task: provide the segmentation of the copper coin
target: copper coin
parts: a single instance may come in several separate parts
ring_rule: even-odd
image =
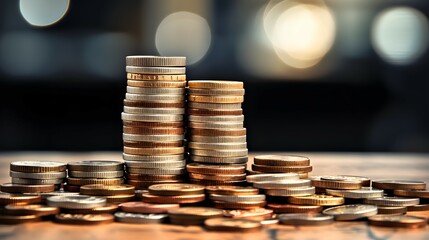
[[[183,154],[185,151],[183,146],[181,147],[161,148],[139,148],[125,147],[123,148],[123,152],[127,154],[144,155],[157,155],[155,156],[162,155],[168,155]]]
[[[126,147],[145,148],[155,148],[174,147],[179,147],[184,146],[184,141],[180,141],[164,142],[160,142],[136,141],[124,141],[123,143]]]
[[[135,195],[134,193],[132,194],[115,195],[107,196],[102,196],[107,199],[106,200],[107,203],[114,203],[118,204],[121,203],[135,200]]]
[[[55,185],[25,185],[19,184],[5,183],[0,185],[1,189],[2,192],[13,193],[44,193],[51,192],[55,191]]]
[[[213,218],[205,220],[204,224],[206,229],[208,230],[219,231],[223,231],[244,232],[257,231],[262,229],[262,224],[258,221],[243,219],[237,219],[217,218]]]
[[[231,195],[252,195],[257,194],[259,193],[259,189],[253,187],[235,186],[207,186],[205,189],[208,194],[212,194]]]
[[[149,203],[170,204],[177,204],[194,203],[201,202],[205,200],[205,194],[189,195],[168,196],[163,196],[148,194],[142,194],[142,201],[145,202]]]
[[[64,163],[59,162],[43,161],[16,161],[18,162],[14,162],[10,163],[10,169],[11,171],[22,172],[34,173],[49,172],[58,172],[65,171],[66,169],[66,164]]]
[[[80,187],[80,193],[83,195],[108,196],[115,195],[127,195],[134,194],[135,188],[134,186],[130,185],[107,185],[97,184],[93,184],[91,185],[84,185]]]
[[[44,205],[38,204],[10,204],[5,206],[6,213],[12,215],[35,215],[39,217],[44,216],[54,215],[59,213],[60,209],[56,207],[52,207]]]
[[[127,74],[127,79],[131,80],[150,81],[185,81],[186,79],[186,75],[162,75],[148,74],[128,73]]]
[[[151,81],[131,80],[127,80],[127,85],[130,86],[136,87],[153,88],[182,88],[186,87],[186,81]]]
[[[212,129],[206,129],[191,128],[189,131],[191,135],[210,136],[239,136],[246,135],[246,130],[245,128],[241,129],[234,129],[228,130],[222,129],[224,130]]]
[[[429,211],[429,204],[417,204],[419,205],[409,206],[407,207],[407,211]]]
[[[17,224],[33,222],[37,222],[42,220],[41,217],[34,215],[25,215],[21,216],[7,215],[0,215],[0,224]]]
[[[191,163],[186,166],[187,171],[191,173],[206,174],[240,174],[245,173],[245,167],[241,165],[210,165],[194,163]]]
[[[273,210],[269,209],[261,208],[254,208],[256,209],[244,210],[224,210],[223,212],[225,217],[247,219],[259,220],[268,219],[273,215]]]
[[[265,207],[266,203],[266,201],[247,202],[229,202],[217,201],[213,201],[213,203],[216,208],[227,209],[250,209],[261,208]]]
[[[149,186],[157,184],[170,183],[180,183],[185,181],[183,179],[173,180],[146,180],[148,181],[142,180],[137,180],[129,179],[128,178],[127,183],[134,186],[138,190],[146,190]]]
[[[245,180],[246,176],[246,174],[245,173],[241,174],[229,175],[211,175],[203,174],[189,173],[189,177],[194,179],[203,180],[225,181],[234,181]]]
[[[407,211],[407,207],[400,207],[382,206],[376,206],[378,207],[377,212],[378,210],[378,214],[387,215],[393,214],[396,215],[401,214],[405,214]]]
[[[421,181],[400,180],[374,180],[372,183],[372,187],[385,190],[425,190],[426,188],[426,183]]]
[[[193,115],[204,116],[209,116],[228,115],[242,115],[243,113],[242,109],[240,109],[234,110],[236,109],[228,110],[230,109],[222,110],[216,110],[202,109],[192,108],[188,108],[187,110],[187,114]]]
[[[303,156],[289,155],[259,155],[254,157],[254,164],[259,165],[281,166],[307,166],[311,163],[310,162],[309,158]]]
[[[189,102],[211,103],[242,103],[244,100],[244,96],[236,95],[217,96],[201,95],[193,95],[189,94],[187,99],[188,99]]]
[[[75,185],[65,184],[63,187],[64,191],[71,192],[80,192],[80,187],[79,185]]]
[[[321,213],[323,209],[323,207],[322,206],[310,205],[304,205],[284,204],[275,204],[271,203],[273,204],[268,204],[268,208],[273,209],[275,213]]]
[[[368,218],[369,224],[375,226],[389,227],[400,228],[421,228],[426,226],[427,224],[427,220],[428,219],[419,217],[403,215],[396,215],[392,216],[386,215],[377,215]]]
[[[140,202],[125,202],[127,203],[122,203],[120,206],[122,211],[126,212],[135,213],[167,213],[169,210],[178,208],[181,206],[178,204],[155,204]]]
[[[394,190],[394,195],[398,196],[411,197],[428,198],[429,198],[429,191],[428,189],[424,190],[403,190],[397,189],[399,190]]]
[[[110,223],[114,221],[114,219],[113,215],[109,214],[67,214],[61,213],[63,214],[57,214],[55,217],[55,222],[60,223],[66,224],[83,225],[96,225],[106,223]]]
[[[190,178],[190,180],[189,178],[190,183],[197,184],[205,186],[216,186],[220,185],[227,186],[241,186],[246,185],[246,181],[245,180],[235,181],[222,181],[206,180],[202,180]]]
[[[184,124],[183,121],[173,122],[147,122],[129,121],[123,120],[123,126],[134,127],[183,127]]]
[[[68,179],[67,177],[67,184],[80,186],[84,185],[95,184],[114,185],[119,185],[124,183],[124,179],[122,178],[114,178],[106,179],[86,178],[73,178],[69,177]]]
[[[157,195],[171,196],[182,195],[192,195],[203,194],[204,192],[205,187],[204,186],[193,184],[180,183],[176,184],[159,184],[153,185],[148,188],[150,194]]]
[[[216,80],[190,80],[188,83],[189,88],[204,89],[242,89],[243,87],[243,82],[239,81],[230,81],[220,80],[222,81]]]
[[[40,203],[42,199],[41,196],[37,195],[28,195],[14,194],[4,193],[0,193],[0,205],[14,204],[23,203],[31,204],[32,203]]]
[[[107,214],[116,212],[119,209],[118,204],[111,203],[107,203],[107,204],[103,206],[90,209],[69,209],[63,208],[60,210],[64,213],[75,214]]]
[[[252,170],[261,172],[270,173],[298,173],[311,172],[312,170],[312,166],[276,166],[260,165],[252,164]]]
[[[128,173],[126,176],[127,179],[134,180],[150,181],[167,180],[183,180],[185,177],[185,175],[148,175],[140,174]]]
[[[184,134],[184,129],[183,127],[175,128],[158,128],[138,127],[130,127],[124,126],[123,129],[123,133],[132,134],[152,135],[177,135]]]

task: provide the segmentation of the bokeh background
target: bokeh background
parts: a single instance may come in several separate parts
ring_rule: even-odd
[[[216,79],[241,80],[245,82],[246,93],[244,107],[249,149],[255,151],[366,151],[429,152],[429,2],[420,0],[281,0],[276,1],[260,0],[94,0],[90,1],[64,0],[13,0],[0,2],[0,149],[4,151],[25,150],[64,150],[69,151],[122,150],[120,114],[126,86],[125,56],[140,54],[167,55],[184,55],[188,57],[187,79]]]

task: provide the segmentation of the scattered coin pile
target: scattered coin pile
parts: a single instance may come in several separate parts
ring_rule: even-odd
[[[78,162],[72,162],[67,164],[68,174],[67,183],[64,187],[65,191],[76,192],[80,192],[80,186],[92,184],[115,185],[119,185],[124,183],[124,167],[122,162],[116,161],[82,161]]]
[[[127,176],[127,183],[133,185],[138,189],[147,189],[150,185],[158,183],[166,183],[183,182],[185,172],[185,157],[184,132],[185,96],[186,78],[185,71],[186,57],[129,56],[126,59],[127,81],[128,85],[124,103],[124,112],[122,113],[124,150],[123,157],[126,162]]]
[[[39,192],[48,192],[53,191],[60,188],[65,179],[67,175],[66,168],[66,164],[58,162],[49,162],[47,161],[42,164],[40,162],[23,161],[19,162],[15,162],[11,163],[10,167],[10,171],[11,181],[13,185],[9,185],[11,190],[7,191],[7,187],[5,185],[1,191],[8,192],[28,193]],[[40,185],[33,188],[22,186],[20,191],[18,189],[18,185]],[[49,186],[42,186],[44,185],[51,185]],[[54,185],[54,188],[51,186]]]
[[[243,82],[235,81],[211,81],[188,81],[188,107],[187,111],[189,123],[188,124],[188,149],[190,156],[190,160],[195,163],[205,164],[205,171],[193,172],[196,165],[188,165],[187,169],[190,173],[189,178],[191,182],[204,185],[233,185],[245,183],[245,173],[241,171],[232,173],[228,172],[220,172],[216,165],[223,166],[232,164],[246,166],[248,159],[248,152],[246,138],[246,130],[243,126],[244,117],[241,105],[244,100],[244,93]],[[210,171],[210,166],[216,170]]]

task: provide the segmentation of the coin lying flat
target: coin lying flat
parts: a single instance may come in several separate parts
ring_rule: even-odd
[[[181,206],[178,204],[155,204],[140,202],[125,202],[127,203],[122,203],[120,206],[122,211],[132,213],[166,213],[170,210],[179,208]]]
[[[67,167],[69,171],[85,171],[89,172],[108,171],[118,171],[123,170],[123,162],[115,161],[94,160],[86,160],[88,161],[71,162],[67,164]]]
[[[306,214],[298,213],[296,214],[280,214],[278,217],[281,224],[290,225],[327,225],[333,223],[333,216],[326,215],[320,214]]]
[[[83,185],[95,184],[114,185],[120,185],[124,183],[124,179],[122,178],[107,178],[103,179],[93,178],[74,178],[71,177],[67,178],[67,184],[72,185],[80,186]]]
[[[248,157],[247,156],[235,157],[217,157],[205,156],[201,156],[191,155],[190,157],[193,162],[198,163],[205,164],[203,163],[214,164],[242,164],[247,163],[248,159]]]
[[[11,180],[12,184],[20,184],[27,185],[25,184],[34,185],[39,185],[37,184],[46,185],[51,185],[60,184],[64,182],[64,180],[63,178],[57,179],[38,179],[22,178],[18,178],[12,177]]]
[[[252,195],[257,194],[259,193],[259,189],[251,187],[235,186],[207,186],[205,189],[207,193],[212,194],[232,195]]]
[[[310,164],[310,162],[309,158],[303,156],[289,155],[259,155],[254,157],[254,163],[258,165],[262,165],[287,166],[306,166]]]
[[[127,168],[184,168],[186,165],[186,161],[184,160],[178,160],[176,161],[130,161],[126,161],[126,164]]]
[[[252,209],[261,208],[265,207],[266,203],[266,201],[255,201],[237,202],[233,202],[217,201],[213,201],[214,207],[222,209],[240,209],[248,210]]]
[[[242,109],[241,103],[206,103],[192,102],[188,102],[188,106],[191,108],[206,109]]]
[[[1,214],[0,217],[0,224],[19,224],[33,222],[37,222],[42,220],[41,217],[34,215],[27,215],[19,216],[9,215],[5,215]]]
[[[244,219],[249,219],[260,220],[272,218],[271,217],[273,213],[273,210],[269,209],[261,208],[255,208],[257,209],[243,210],[224,210],[223,213],[225,217],[235,218]]]
[[[143,88],[127,86],[127,93],[139,94],[154,95],[159,95],[157,94],[166,95],[177,95],[181,94],[182,96],[185,92],[185,89],[181,88]],[[140,80],[138,79],[137,79],[135,80]]]
[[[204,186],[193,184],[156,184],[158,185],[153,185],[149,187],[149,193],[157,195],[164,195],[168,196],[181,195],[188,195],[203,194],[204,192]]]
[[[309,187],[302,187],[286,189],[267,189],[265,192],[266,195],[273,196],[285,197],[296,196],[307,196],[312,195],[316,193],[316,191],[315,187],[311,186]]]
[[[399,207],[381,206],[377,206],[378,210],[378,214],[385,215],[401,215],[407,213],[407,207]]]
[[[301,205],[310,205],[329,206],[333,206],[340,205],[344,203],[344,198],[340,197],[336,197],[327,195],[314,194],[316,195],[306,196],[295,196],[291,197],[288,199],[289,203]]]
[[[243,82],[237,81],[225,81],[207,80],[193,80],[188,82],[189,89],[190,88],[203,89],[239,89],[243,88]]]
[[[56,207],[52,207],[44,205],[38,204],[27,204],[29,205],[23,204],[10,204],[5,206],[5,209],[9,215],[35,215],[39,217],[53,215],[60,213],[60,209]]]
[[[264,194],[246,195],[226,195],[214,194],[210,194],[209,197],[210,199],[215,201],[232,202],[250,202],[265,201],[266,197]]]
[[[32,203],[40,203],[42,198],[38,195],[32,195],[14,194],[4,193],[0,193],[0,205],[14,204],[23,203],[29,204]]]
[[[261,182],[278,181],[291,180],[295,180],[299,179],[299,177],[297,173],[272,173],[270,174],[258,174],[250,175],[246,176],[246,181],[250,183]]]
[[[311,172],[312,170],[312,166],[278,166],[260,165],[252,164],[252,170],[257,171],[268,173],[302,173]]]
[[[394,195],[398,196],[409,197],[410,197],[429,198],[429,191],[428,189],[424,190],[403,190],[397,189],[399,190],[394,190]]]
[[[117,222],[129,223],[142,224],[161,223],[165,221],[168,217],[168,215],[166,214],[157,214],[149,213],[151,214],[134,213],[120,212],[116,212],[114,215]]]
[[[407,207],[407,211],[410,212],[426,211],[429,211],[429,204],[417,204],[419,205],[409,206]]]
[[[105,206],[104,205],[106,204],[106,199],[104,198],[89,196],[82,195],[79,195],[75,196],[56,196],[48,197],[47,200],[48,205],[51,206],[63,208],[80,209],[88,209]]]
[[[17,162],[12,162],[10,165],[10,169],[11,171],[22,172],[34,173],[49,172],[56,172],[65,171],[66,169],[66,164],[64,163],[59,162],[43,161],[19,161]]]
[[[352,178],[348,180],[343,178],[334,176],[335,177],[329,176],[311,176],[310,179],[312,183],[312,185],[319,188],[338,189],[350,190],[355,189],[360,189],[364,186],[364,182],[361,180],[357,180],[359,179]]]
[[[145,202],[149,203],[170,204],[177,204],[194,203],[201,202],[205,200],[205,194],[185,195],[170,196],[166,195],[158,195],[146,194],[142,194],[142,201]]]
[[[77,214],[107,214],[105,213],[111,214],[117,211],[118,209],[118,204],[111,203],[107,203],[107,204],[101,207],[99,207],[88,209],[70,209],[62,208],[61,211],[62,213]]]
[[[66,175],[66,171],[56,172],[50,172],[36,173],[32,173],[20,172],[10,171],[10,177],[16,178],[20,178],[39,179],[56,179],[65,178],[67,174]]]
[[[93,184],[91,185],[85,185],[80,187],[80,193],[84,195],[106,196],[113,195],[130,194],[134,194],[135,188],[134,186],[130,185],[107,185],[97,184]]]
[[[375,226],[389,227],[402,228],[421,228],[426,226],[427,224],[427,220],[428,219],[419,217],[403,215],[392,216],[388,216],[376,215],[378,216],[373,216],[368,218],[369,224]]]
[[[185,74],[186,72],[186,68],[184,67],[142,67],[130,66],[126,66],[126,72],[130,73],[149,74],[154,74],[161,75],[165,74],[166,75],[181,74]]]
[[[63,214],[57,214],[54,221],[58,223],[68,224],[85,225],[95,225],[99,224],[110,223],[114,221],[114,219],[113,215],[109,214],[67,214],[61,213]]]
[[[273,209],[275,213],[321,213],[323,209],[323,207],[322,206],[310,205],[304,205],[284,204],[275,204],[271,203],[273,204],[268,204],[268,208]]]
[[[19,184],[5,183],[0,185],[1,190],[2,192],[13,193],[42,193],[51,192],[55,191],[55,185],[51,184],[52,185],[25,185]]]
[[[383,206],[390,206],[405,207],[409,206],[418,205],[420,201],[419,198],[415,198],[395,197],[381,197],[379,198],[375,198],[365,199],[364,202],[368,204],[371,204]]]
[[[214,208],[202,207],[183,207],[167,211],[170,219],[173,224],[184,225],[202,225],[206,219],[222,217],[223,215],[223,211],[219,209]]]
[[[80,178],[118,178],[123,177],[124,173],[124,171],[123,170],[115,171],[102,171],[96,172],[76,171],[70,171],[72,170],[68,171],[69,177]]]
[[[372,184],[372,186],[379,189],[388,190],[425,190],[426,188],[426,183],[421,181],[398,180],[374,180]]]
[[[179,75],[166,75],[148,74],[128,73],[127,74],[127,79],[130,80],[150,81],[178,81],[183,82],[181,81],[186,81],[186,75],[183,74]]]
[[[191,163],[186,166],[187,171],[192,173],[207,174],[238,174],[245,173],[245,167],[240,165],[222,165],[224,166],[216,165],[207,165],[203,164]]]
[[[330,195],[343,197],[346,198],[358,199],[375,198],[383,197],[385,191],[369,187],[362,187],[361,189],[351,190],[328,189],[326,189],[326,193]]]
[[[219,231],[228,231],[245,232],[261,230],[262,228],[262,224],[258,221],[243,219],[239,219],[217,218],[212,218],[204,221],[205,228],[208,230]]]
[[[166,56],[146,56],[137,55],[133,56],[127,56],[126,59],[126,65],[129,66],[142,66],[140,67],[149,66],[161,67],[182,66],[186,66],[186,57]]]
[[[362,218],[367,217],[373,216],[377,214],[377,207],[373,205],[355,204],[357,205],[346,205],[329,208],[324,210],[322,214],[334,216],[335,220],[343,221],[350,220],[354,220]]]
[[[294,179],[296,180],[291,180],[273,181],[255,182],[254,181],[253,186],[257,188],[268,189],[285,189],[290,188],[307,187],[311,186],[311,181],[307,179]]]
[[[210,96],[215,95],[243,95],[245,94],[245,90],[243,88],[241,89],[205,89],[189,88],[188,90],[188,94],[193,95],[208,95]]]

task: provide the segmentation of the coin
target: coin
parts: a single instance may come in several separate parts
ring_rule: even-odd
[[[123,134],[123,140],[126,141],[143,141],[162,142],[181,141],[185,140],[184,139],[184,135],[183,134],[177,135],[148,135],[130,134]],[[134,160],[132,159],[125,159],[124,157],[124,160]]]
[[[248,219],[259,220],[268,219],[272,217],[273,211],[274,210],[262,208],[255,208],[257,209],[243,210],[224,210],[223,213],[225,217],[235,218],[244,219]]]
[[[173,122],[182,121],[183,119],[183,115],[176,115],[170,114],[172,115],[158,114],[151,115],[141,114],[133,114],[121,112],[121,119],[127,121],[133,121],[152,122]]]
[[[377,206],[378,210],[378,214],[385,215],[389,214],[393,214],[397,215],[404,214],[407,212],[407,207],[397,207],[381,206]]]
[[[241,103],[206,103],[192,102],[188,102],[188,107],[192,108],[205,109],[240,109],[242,108]]]
[[[74,178],[70,177],[68,178],[67,179],[67,184],[80,186],[83,185],[95,184],[114,185],[119,185],[124,183],[124,179],[122,178],[113,178],[107,179],[87,178]]]
[[[128,73],[127,74],[127,79],[130,80],[150,81],[186,81],[186,75],[183,74],[179,75],[164,75],[148,74]]]
[[[248,159],[248,157],[247,156],[235,157],[220,157],[202,156],[198,156],[192,155],[194,156],[190,156],[190,157],[193,162],[200,163],[219,164],[242,164],[247,163]]]
[[[134,193],[132,194],[125,194],[117,195],[103,196],[101,197],[106,198],[106,202],[109,203],[121,203],[135,200],[135,195]]]
[[[140,148],[124,147],[124,153],[128,154],[145,155],[168,155],[183,154],[185,151],[184,147],[180,147],[162,148]]]
[[[205,200],[205,195],[203,194],[189,195],[178,195],[174,196],[166,195],[158,195],[146,194],[142,194],[142,201],[145,202],[149,203],[172,204],[177,204],[194,203],[201,202]]]
[[[361,189],[364,185],[362,181],[358,180],[326,180],[329,179],[325,176],[311,176],[310,179],[313,186],[320,188],[339,189],[350,190],[357,189]]]
[[[64,180],[63,178],[57,179],[38,179],[22,178],[18,178],[12,177],[11,180],[12,184],[20,184],[27,185],[25,184],[32,185],[51,185],[60,184],[64,182]]]
[[[243,219],[238,219],[218,218],[212,218],[204,221],[205,228],[208,230],[217,231],[228,231],[243,232],[247,232],[261,230],[262,228],[262,224],[258,221]]]
[[[222,166],[218,165],[207,165],[203,164],[191,163],[186,166],[187,171],[192,173],[207,174],[240,174],[245,173],[245,167],[240,165],[226,165]]]
[[[183,102],[169,103],[165,103],[149,101],[133,101],[125,99],[123,100],[124,104],[124,107],[148,108],[179,108],[183,109],[185,107],[185,103]],[[173,126],[183,126],[183,122],[179,122],[161,123],[153,122],[155,123],[144,123],[147,126],[160,126],[164,125],[164,127]],[[135,124],[139,125],[144,124],[142,123],[132,123],[128,121],[123,121],[124,125],[130,126],[131,125],[135,125]],[[170,89],[183,89],[181,88],[167,88]],[[150,89],[159,89],[157,88],[147,88]]]
[[[246,209],[244,210],[250,209],[261,208],[265,207],[266,203],[266,201],[239,202],[231,202],[217,201],[213,201],[213,203],[216,208],[227,209]]]
[[[204,109],[190,108],[188,108],[187,110],[187,114],[191,115],[204,116],[218,116],[220,115],[225,116],[229,115],[233,116],[242,115],[243,112],[242,109],[234,110],[236,109],[229,110],[231,109],[223,110]]]
[[[185,93],[185,89],[183,88],[144,88],[127,86],[127,93],[139,94],[154,95],[159,95],[157,94],[166,95],[184,95]],[[127,74],[130,75],[134,75],[132,74]],[[140,80],[138,79],[133,79],[136,80]],[[148,76],[152,76],[154,75],[150,75]],[[161,75],[164,76],[166,75]],[[150,80],[152,79],[147,79]]]
[[[122,203],[120,206],[121,210],[125,212],[136,213],[166,213],[170,210],[179,208],[181,206],[178,204],[155,204],[140,202],[125,202],[127,203]]]
[[[177,57],[155,56],[142,56],[138,55],[136,56],[127,56],[126,59],[126,65],[129,66],[150,66],[161,67],[182,66],[186,66],[186,57]]]
[[[41,196],[35,195],[30,195],[14,194],[4,193],[0,193],[0,205],[14,204],[23,203],[31,204],[32,203],[40,203],[41,201]]]
[[[67,174],[66,175],[66,171],[58,172],[50,172],[36,173],[32,173],[20,172],[10,171],[10,177],[17,178],[39,179],[54,179],[65,178]]]
[[[18,162],[14,162],[10,163],[10,169],[11,171],[22,172],[34,173],[49,172],[58,172],[65,171],[66,169],[66,164],[64,163],[59,162],[43,161],[16,161]]]
[[[294,173],[298,173],[311,172],[312,170],[312,166],[276,166],[260,165],[252,164],[252,170],[257,171],[268,173],[287,173],[291,172]]]
[[[170,219],[173,224],[184,225],[202,225],[206,219],[213,218],[222,217],[223,215],[223,211],[215,208],[201,207],[181,207],[181,208],[169,210],[168,213]]]
[[[124,126],[123,129],[123,133],[128,134],[133,134],[152,135],[183,135],[184,133],[184,128],[181,127],[177,128],[146,128],[134,127],[130,127]]]
[[[167,103],[171,103],[180,102],[184,101],[185,97],[184,95],[152,95],[138,94],[127,93],[126,92],[125,99],[133,101],[149,101]]]
[[[101,207],[99,207],[88,209],[70,209],[62,208],[61,211],[62,213],[77,214],[100,214],[111,213],[109,214],[116,212],[118,209],[118,204],[111,203],[107,203],[107,204]]]
[[[414,198],[396,197],[382,197],[378,198],[374,198],[366,199],[363,201],[368,204],[378,205],[383,206],[392,206],[405,207],[409,206],[418,205],[420,201],[419,202],[419,198]]]
[[[243,122],[224,122],[226,123],[220,122],[189,122],[189,127],[192,128],[198,128],[217,129],[242,129],[243,127]]]
[[[301,205],[310,205],[329,206],[333,206],[340,205],[344,203],[344,198],[340,197],[336,197],[327,195],[314,194],[316,195],[306,196],[294,196],[289,198],[289,203]]]
[[[150,186],[156,184],[177,183],[181,183],[185,181],[183,179],[171,180],[135,180],[129,179],[128,178],[127,183],[134,186],[138,190],[144,190],[148,188]]]
[[[369,224],[375,226],[389,227],[402,228],[421,228],[426,226],[427,224],[427,220],[428,219],[419,217],[403,215],[387,216],[389,215],[377,215],[368,218]]]
[[[246,178],[247,182],[251,183],[260,182],[281,181],[290,180],[295,180],[299,179],[299,177],[297,173],[272,173],[268,174],[258,174],[250,175],[246,176]]]
[[[186,165],[186,161],[184,160],[178,160],[176,161],[160,161],[156,162],[148,161],[126,161],[126,164],[127,168],[184,168]]]
[[[418,211],[429,211],[429,204],[417,204],[419,205],[409,206],[407,207],[407,211],[413,212]]]
[[[197,184],[207,186],[215,186],[219,185],[230,186],[238,186],[236,185],[242,186],[246,185],[246,184],[245,180],[227,181],[206,180],[202,180],[198,179],[189,178],[189,182],[195,184]]]
[[[7,183],[5,183],[0,185],[1,189],[2,192],[13,193],[36,193],[51,192],[55,191],[55,185],[51,184],[52,185],[26,185]]]
[[[230,150],[247,149],[247,144],[246,142],[240,143],[209,143],[193,142],[189,142],[188,145],[189,148],[197,149],[216,150]]]
[[[149,175],[182,175],[186,173],[186,169],[184,168],[128,168],[127,171],[132,174]]]
[[[194,135],[209,136],[239,136],[246,135],[246,128],[240,129],[224,129],[220,130],[216,129],[201,129],[198,128],[194,129],[188,129],[190,130],[190,134]]]
[[[196,122],[240,122],[244,121],[244,115],[238,116],[202,116],[188,115],[189,121]],[[193,141],[197,141],[199,140],[195,140],[191,139]]]
[[[326,215],[320,214],[313,214],[298,213],[294,214],[280,214],[278,217],[281,224],[290,225],[313,225],[311,226],[318,225],[316,226],[323,225],[327,225],[333,223],[333,216]]]
[[[189,88],[206,89],[239,89],[243,88],[243,82],[237,81],[224,81],[206,80],[193,80],[188,82],[188,84]]]
[[[163,74],[167,75],[180,74],[185,74],[186,72],[186,68],[184,67],[142,67],[130,66],[126,66],[126,72],[130,73],[149,74],[163,75]]]
[[[394,195],[398,196],[411,197],[428,198],[429,198],[429,190],[406,190],[396,189],[398,190],[394,190]]]
[[[116,222],[131,223],[140,224],[161,223],[165,221],[169,215],[165,214],[157,214],[149,213],[151,214],[131,213],[121,212],[117,212],[114,214]]]
[[[205,89],[189,88],[188,90],[188,94],[193,95],[209,95],[207,96],[216,95],[243,95],[245,94],[245,90],[243,89]]]
[[[265,192],[266,195],[273,196],[281,196],[285,197],[296,196],[307,196],[312,195],[316,193],[315,187],[311,186],[309,187],[300,187],[287,189],[267,189]]]
[[[113,215],[109,214],[68,214],[60,213],[62,214],[57,214],[54,221],[58,223],[68,224],[87,225],[94,225],[106,223],[110,223],[114,221],[114,219]]]
[[[251,187],[233,186],[207,186],[205,189],[208,194],[214,194],[233,195],[252,195],[257,194],[259,193],[259,189]]]
[[[254,157],[254,164],[260,165],[283,166],[307,166],[311,163],[310,162],[309,158],[301,156],[291,155],[259,155]]]
[[[203,194],[204,192],[205,187],[200,185],[192,184],[156,184],[158,185],[153,185],[148,188],[150,194],[167,196],[184,195],[192,195]]]
[[[398,180],[375,180],[372,182],[372,186],[379,189],[388,190],[425,190],[426,188],[426,183],[421,181]]]
[[[56,207],[51,207],[39,204],[10,204],[5,206],[5,211],[6,209],[7,214],[14,215],[34,215],[39,217],[53,215],[60,213],[60,209]]]
[[[113,178],[119,178],[124,176],[124,171],[122,170],[118,171],[112,171],[94,172],[74,171],[68,171],[69,177],[80,178],[98,178],[102,179]]]
[[[385,191],[369,187],[362,187],[361,189],[349,190],[330,189],[326,189],[326,193],[330,195],[342,197],[346,198],[359,199],[372,198],[376,198],[383,197]]]
[[[185,113],[185,109],[183,108],[150,108],[134,107],[130,107],[124,106],[124,111],[125,113],[138,114],[150,114],[148,115],[164,114],[168,115],[171,114],[183,114]]]
[[[322,214],[334,216],[335,220],[341,221],[354,220],[362,218],[367,217],[373,216],[377,214],[377,207],[373,205],[356,204],[354,205],[346,205],[329,208],[324,210]]]
[[[323,207],[322,206],[312,205],[303,205],[283,204],[278,204],[270,203],[269,205],[268,203],[268,208],[273,209],[275,213],[321,213],[323,209]]]
[[[131,147],[151,148],[155,148],[172,147],[177,147],[184,146],[184,141],[178,141],[160,142],[141,141],[125,141],[123,142],[124,146]]]
[[[144,181],[163,180],[182,180],[184,177],[184,175],[152,175],[136,174],[130,173],[126,175],[126,178],[129,180],[140,180]]]
[[[203,174],[189,173],[189,177],[194,179],[203,180],[223,181],[236,181],[245,180],[246,175],[245,173],[241,174],[229,175],[221,175],[217,174],[213,175]]]
[[[135,188],[134,186],[130,185],[108,185],[96,184],[92,184],[90,185],[84,185],[80,187],[80,193],[83,195],[108,196],[113,195],[123,195],[134,194]]]
[[[104,198],[90,196],[82,195],[79,195],[75,196],[52,196],[47,198],[47,202],[49,206],[64,208],[77,209],[88,209],[105,206],[104,205],[106,204],[106,199]]]
[[[246,195],[227,195],[213,194],[209,194],[209,198],[214,201],[233,202],[252,202],[265,201],[266,198],[264,194]]]
[[[307,179],[293,179],[295,180],[291,180],[271,181],[255,182],[254,181],[253,186],[257,188],[268,189],[285,189],[292,188],[307,187],[311,186],[311,181]]]
[[[186,85],[186,81],[149,81],[131,80],[127,80],[127,85],[130,86],[136,87],[151,88],[184,88]]]
[[[37,222],[42,220],[39,216],[33,215],[16,216],[12,215],[5,215],[1,214],[0,217],[0,224],[19,224],[33,222]]]
[[[118,161],[98,160],[88,160],[84,161],[74,162],[69,162],[67,165],[68,170],[75,171],[86,171],[90,172],[109,171],[118,171],[123,170],[123,162]]]

